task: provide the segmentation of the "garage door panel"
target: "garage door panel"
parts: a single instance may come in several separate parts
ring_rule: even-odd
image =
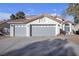
[[[55,35],[55,28],[56,30],[55,26],[32,26],[32,36],[50,36]]]
[[[15,30],[15,36],[26,36],[26,28],[24,27],[16,27]]]

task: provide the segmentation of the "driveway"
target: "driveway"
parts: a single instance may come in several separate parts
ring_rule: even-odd
[[[24,47],[29,45],[30,44],[35,42],[38,42],[39,41],[49,40],[50,41],[50,40],[54,40],[54,39],[61,38],[61,39],[65,39],[66,38],[68,39],[68,41],[72,41],[79,44],[79,41],[78,40],[79,40],[79,38],[78,38],[79,36],[76,35],[76,36],[74,35],[73,36],[70,36],[69,35],[65,37],[65,36],[52,36],[52,37],[16,37],[16,38],[12,37],[11,38],[8,37],[8,38],[7,37],[1,40],[0,38],[0,55],[2,55],[10,51],[17,50]],[[71,39],[74,39],[74,37],[78,39],[72,40]],[[76,50],[78,50],[77,48]],[[78,51],[77,51],[78,52]],[[79,53],[78,54],[79,54]]]
[[[22,37],[10,38],[5,38],[1,40],[0,38],[0,55],[1,55],[10,51],[17,49],[19,49],[25,46],[34,42],[36,42],[46,40],[51,40],[57,38],[54,36],[52,37]]]

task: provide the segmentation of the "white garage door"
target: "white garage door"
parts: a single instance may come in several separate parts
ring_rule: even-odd
[[[49,25],[51,24],[47,25],[48,24],[44,25],[31,25],[31,36],[51,36],[55,35],[55,34],[56,30],[55,32],[56,28],[56,25]]]
[[[20,37],[21,36],[22,37],[26,36],[26,28],[24,27],[19,26],[15,27],[15,36],[19,36]]]

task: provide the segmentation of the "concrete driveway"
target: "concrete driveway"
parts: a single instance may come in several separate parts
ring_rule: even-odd
[[[14,50],[16,53],[20,53],[21,52],[22,54],[23,52],[28,52],[28,53],[25,54],[28,55],[29,51],[27,50],[28,48],[26,48],[28,45],[35,42],[38,43],[39,41],[42,41],[45,44],[43,45],[45,49],[44,50],[43,52],[46,50],[47,51],[46,49],[49,48],[51,46],[52,49],[52,46],[51,45],[49,45],[50,42],[54,42],[52,40],[59,38],[64,39],[67,38],[69,43],[68,45],[72,46],[74,48],[74,50],[77,53],[77,55],[79,55],[78,49],[79,50],[79,44],[76,45],[72,43],[73,41],[69,39],[73,37],[68,35],[68,36],[51,36],[51,37],[16,37],[16,38],[12,37],[10,38],[10,37],[7,38],[7,37],[6,38],[0,39],[0,55],[4,55],[5,53],[8,53],[8,52],[13,51],[14,54]],[[34,51],[40,50],[41,52],[42,50],[39,49],[42,49],[42,48],[39,48],[39,44],[36,45],[35,43],[34,47],[38,47],[38,49],[35,50]],[[50,41],[49,43],[45,43],[45,40],[46,42]],[[17,50],[20,51],[20,52],[17,52]],[[79,42],[78,39],[77,40]],[[40,45],[41,47],[42,45]],[[22,50],[20,50],[21,48]],[[30,50],[32,52],[32,50]],[[77,37],[77,38],[79,38]],[[50,52],[48,51],[48,52]],[[44,41],[44,42],[43,41]],[[44,45],[45,45],[45,46]],[[49,46],[48,45],[49,45]],[[31,46],[32,47],[32,46]],[[25,47],[25,48],[24,47]],[[23,49],[24,48],[24,49]],[[15,50],[16,50],[16,51]],[[64,50],[63,50],[64,51]],[[71,50],[70,50],[71,51]],[[22,52],[21,51],[22,51]],[[46,53],[46,52],[45,53]]]
[[[1,40],[0,38],[0,55],[4,54],[10,51],[21,48],[28,45],[29,44],[40,41],[47,40],[51,40],[57,38],[55,36],[53,37],[22,37],[10,38],[5,38]]]

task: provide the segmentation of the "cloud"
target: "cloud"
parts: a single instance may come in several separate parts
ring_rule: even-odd
[[[9,19],[11,14],[9,13],[0,12],[0,20],[7,19]]]

